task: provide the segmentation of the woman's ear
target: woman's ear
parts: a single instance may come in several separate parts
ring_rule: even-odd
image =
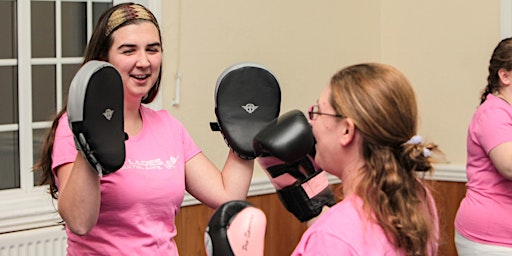
[[[506,69],[502,68],[498,70],[498,75],[500,79],[500,82],[504,85],[510,85],[512,81],[511,73],[512,71],[507,71]]]
[[[345,146],[349,144],[354,140],[356,134],[356,128],[354,123],[352,119],[348,118],[345,118],[341,120],[342,124],[340,126],[340,133],[341,131],[340,141],[341,145]]]

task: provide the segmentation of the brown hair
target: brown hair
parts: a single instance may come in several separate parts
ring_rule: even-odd
[[[160,41],[162,40],[160,29],[157,21],[153,14],[147,9],[141,5],[132,3],[124,3],[113,6],[100,16],[99,20],[94,29],[90,40],[85,50],[83,64],[91,60],[99,60],[108,61],[108,52],[113,43],[112,35],[114,31],[124,26],[132,24],[137,24],[143,22],[152,22],[158,30]],[[51,168],[52,164],[52,155],[56,129],[58,125],[59,120],[66,111],[66,105],[54,116],[52,125],[47,134],[43,144],[39,161],[34,165],[33,170],[40,173],[41,180],[40,185],[49,184],[49,192],[53,198],[57,199],[58,195],[58,190],[53,173]],[[157,80],[146,96],[142,99],[141,103],[151,103],[157,95],[161,79],[162,67],[161,65]]]
[[[496,93],[501,86],[499,77],[498,72],[502,68],[508,71],[512,70],[512,38],[507,38],[500,41],[493,51],[491,58],[489,62],[488,71],[487,84],[480,98],[480,105],[486,100],[488,94]]]
[[[353,120],[357,130],[363,136],[363,155],[365,164],[361,171],[361,181],[354,192],[362,198],[368,218],[381,226],[392,243],[405,250],[407,255],[428,255],[437,240],[436,226],[434,226],[434,206],[430,204],[426,189],[416,175],[416,171],[432,171],[430,158],[423,150],[436,150],[435,144],[408,143],[409,139],[416,135],[418,114],[414,91],[405,76],[395,68],[387,65],[375,63],[368,63],[351,66],[341,70],[333,76],[330,83],[332,91],[330,102],[337,113],[345,115]]]

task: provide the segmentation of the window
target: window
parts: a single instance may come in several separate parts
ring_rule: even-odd
[[[0,0],[0,64],[0,94],[3,98],[0,103],[0,176],[0,233],[44,226],[55,225],[60,219],[56,211],[56,203],[52,201],[48,195],[46,186],[37,186],[39,179],[32,173],[31,168],[39,156],[42,142],[53,117],[62,107],[67,97],[68,88],[74,74],[82,61],[82,54],[95,23],[103,11],[120,1],[100,0]],[[153,9],[160,5],[160,1],[150,0],[148,1],[135,1]],[[158,19],[160,13],[155,13]]]

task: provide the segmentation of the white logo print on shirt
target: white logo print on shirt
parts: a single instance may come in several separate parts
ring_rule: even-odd
[[[150,160],[137,160],[127,159],[125,163],[121,169],[136,169],[151,170],[174,169],[179,158],[179,156],[174,157],[172,156],[167,160],[163,161],[159,158],[154,159]]]
[[[179,157],[180,156],[174,157],[171,156],[169,159],[170,160],[165,161],[165,164],[164,164],[167,169],[174,169],[177,161]]]

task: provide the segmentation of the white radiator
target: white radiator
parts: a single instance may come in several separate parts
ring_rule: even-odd
[[[65,256],[66,254],[67,240],[65,231],[62,226],[55,226],[51,227],[41,228],[31,230],[0,234],[0,256]]]

